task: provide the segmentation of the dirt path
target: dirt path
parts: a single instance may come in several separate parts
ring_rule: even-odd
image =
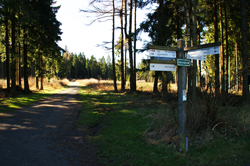
[[[77,118],[78,113],[81,106],[79,102],[79,95],[77,94],[78,86],[71,86],[70,88],[58,94],[51,96],[36,103],[30,106],[13,112],[0,115],[0,165],[3,166],[49,166],[70,166],[87,165],[91,166],[100,164],[96,163],[94,156],[95,149],[89,145],[85,137],[84,129],[76,128],[73,124]]]

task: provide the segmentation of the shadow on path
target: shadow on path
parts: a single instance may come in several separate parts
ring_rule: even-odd
[[[49,166],[88,165],[100,165],[95,160],[94,153],[95,149],[89,145],[85,135],[84,129],[76,128],[74,124],[81,106],[79,95],[77,94],[78,86],[73,86],[58,94],[46,98],[28,107],[7,113],[1,114],[0,119],[0,166],[24,166],[28,165],[33,166]]]

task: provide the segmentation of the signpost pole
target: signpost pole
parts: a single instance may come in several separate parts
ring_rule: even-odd
[[[187,67],[183,66],[178,66],[178,100],[179,118],[179,130],[178,134],[179,138],[179,151],[183,151],[183,152],[187,151],[186,131],[186,118],[187,100],[186,89],[187,71]],[[184,52],[185,41],[183,39],[179,39],[177,42],[178,48],[180,49],[179,53],[178,58],[182,59],[186,59]]]
[[[220,50],[219,47],[222,43],[218,42],[190,47],[184,47],[186,42],[182,39],[178,39],[177,44],[178,48],[174,48],[163,46],[153,46],[148,47],[152,50],[149,51],[150,57],[154,57],[156,59],[150,59],[150,70],[157,71],[176,71],[176,64],[178,67],[178,99],[179,121],[179,130],[178,134],[179,138],[179,151],[185,152],[188,151],[188,139],[186,136],[186,122],[187,100],[186,90],[187,76],[187,67],[191,65],[190,59],[199,60],[206,60],[206,55],[219,54]],[[179,52],[178,57],[175,62],[176,52]],[[184,51],[188,53],[185,55]]]

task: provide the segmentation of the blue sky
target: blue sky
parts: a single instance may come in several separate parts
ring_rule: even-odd
[[[63,48],[67,47],[70,52],[77,53],[83,52],[88,57],[94,55],[97,60],[103,56],[106,58],[109,55],[111,55],[111,52],[106,50],[103,48],[97,46],[98,44],[102,44],[103,41],[111,41],[112,37],[112,21],[100,23],[96,22],[89,26],[87,26],[94,18],[88,18],[85,13],[80,12],[80,9],[89,9],[89,0],[57,0],[56,5],[62,5],[57,14],[57,19],[62,23],[61,27],[60,27],[63,33],[61,37],[63,40],[58,42],[59,46]],[[145,15],[148,11],[143,10],[143,11],[138,10],[137,27],[141,22],[146,19],[146,15]],[[141,59],[146,58],[147,53],[137,54],[137,64]],[[150,40],[144,32],[141,36],[142,40]],[[143,42],[138,41],[137,48],[139,49],[143,46]],[[116,41],[120,34],[117,30],[116,37]],[[119,24],[119,19],[117,16],[117,26],[121,26]]]

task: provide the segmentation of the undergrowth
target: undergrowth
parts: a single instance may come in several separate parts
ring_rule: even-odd
[[[82,87],[81,92],[83,107],[77,124],[85,125],[91,141],[97,146],[99,150],[97,154],[100,160],[108,165],[249,165],[250,148],[250,109],[243,107],[230,107],[226,106],[218,107],[218,112],[219,120],[216,120],[207,127],[202,129],[195,127],[189,133],[189,151],[186,153],[181,153],[177,151],[177,142],[178,138],[177,134],[178,114],[177,104],[171,101],[170,104],[162,102],[158,96],[154,96],[148,93],[144,93],[140,92],[132,94],[128,93],[114,93],[111,91],[105,91],[95,90],[94,87]],[[200,124],[194,121],[192,124]]]

